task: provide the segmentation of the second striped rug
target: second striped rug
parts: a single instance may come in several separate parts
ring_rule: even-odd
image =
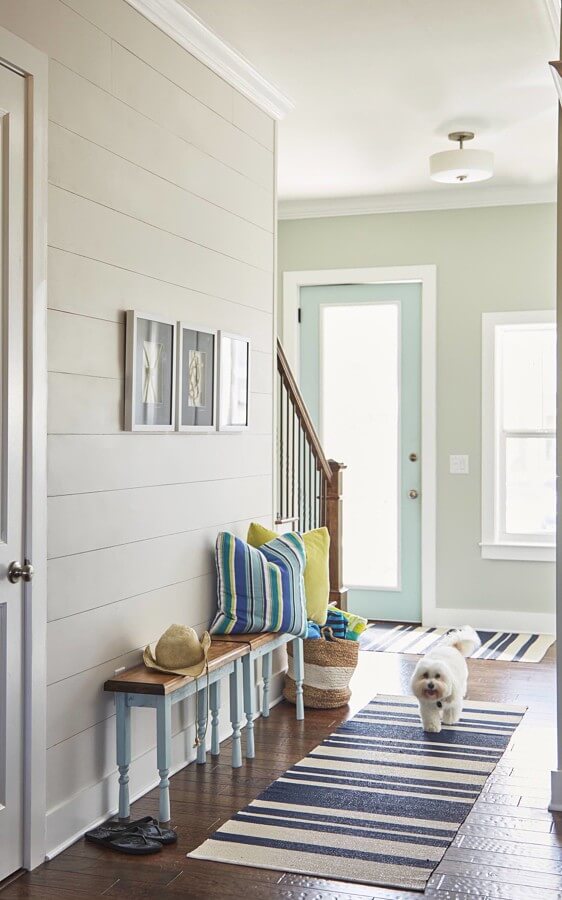
[[[478,797],[489,775],[493,772],[524,713],[523,707],[477,702],[467,702],[459,725],[445,726],[439,734],[425,734],[421,728],[416,702],[410,697],[379,695],[276,781],[188,856],[212,861],[411,890],[422,890]]]
[[[378,623],[368,627],[360,637],[360,650],[379,652],[402,653],[422,655],[438,643],[441,637],[447,632],[447,628],[432,628],[420,626],[390,623]],[[556,639],[553,635],[478,630],[482,645],[471,658],[534,663],[539,662]]]

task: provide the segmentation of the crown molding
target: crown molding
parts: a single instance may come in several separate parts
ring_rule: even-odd
[[[556,50],[558,50],[560,43],[561,10],[561,4],[560,0],[544,0],[550,23],[552,28]]]
[[[207,66],[273,118],[281,119],[294,107],[294,103],[275,86],[268,81],[237,51],[223,40],[179,0],[126,0],[130,5],[181,46]]]
[[[462,188],[448,190],[428,191],[406,194],[394,194],[358,197],[323,198],[296,200],[280,200],[278,206],[278,220],[381,214],[388,213],[448,210],[513,205],[524,205],[556,202],[556,185],[549,186],[533,187],[514,187],[510,188],[490,187],[469,192]]]

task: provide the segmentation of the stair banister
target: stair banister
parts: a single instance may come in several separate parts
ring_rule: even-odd
[[[343,585],[342,574],[342,487],[344,464],[326,457],[320,439],[280,342],[277,341],[278,397],[277,435],[278,465],[277,489],[278,503],[276,524],[290,527],[301,532],[326,525],[330,536],[330,601],[342,608],[346,607],[347,592]]]

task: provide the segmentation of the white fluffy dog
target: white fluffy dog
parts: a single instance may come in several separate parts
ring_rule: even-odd
[[[411,688],[419,703],[420,714],[424,731],[428,732],[439,733],[443,724],[451,725],[458,722],[462,712],[463,700],[467,692],[468,669],[465,659],[479,647],[481,642],[475,630],[468,625],[458,629],[451,629],[442,640],[417,663],[411,681]]]

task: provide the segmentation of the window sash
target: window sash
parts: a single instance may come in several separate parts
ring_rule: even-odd
[[[500,345],[499,338],[500,330],[505,327],[523,325],[532,328],[556,322],[554,309],[482,314],[482,467],[481,471],[482,511],[481,553],[484,559],[510,559],[554,561],[556,534],[527,535],[507,533],[505,529],[506,509],[505,505],[506,441],[508,437],[555,437],[554,429],[531,431],[503,431],[501,417]]]
[[[500,429],[499,435],[495,477],[496,489],[496,542],[503,543],[539,544],[543,546],[556,546],[556,534],[551,532],[543,532],[525,533],[508,531],[506,522],[507,516],[507,441],[511,438],[536,439],[552,438],[556,439],[556,431],[552,429],[517,431]]]

